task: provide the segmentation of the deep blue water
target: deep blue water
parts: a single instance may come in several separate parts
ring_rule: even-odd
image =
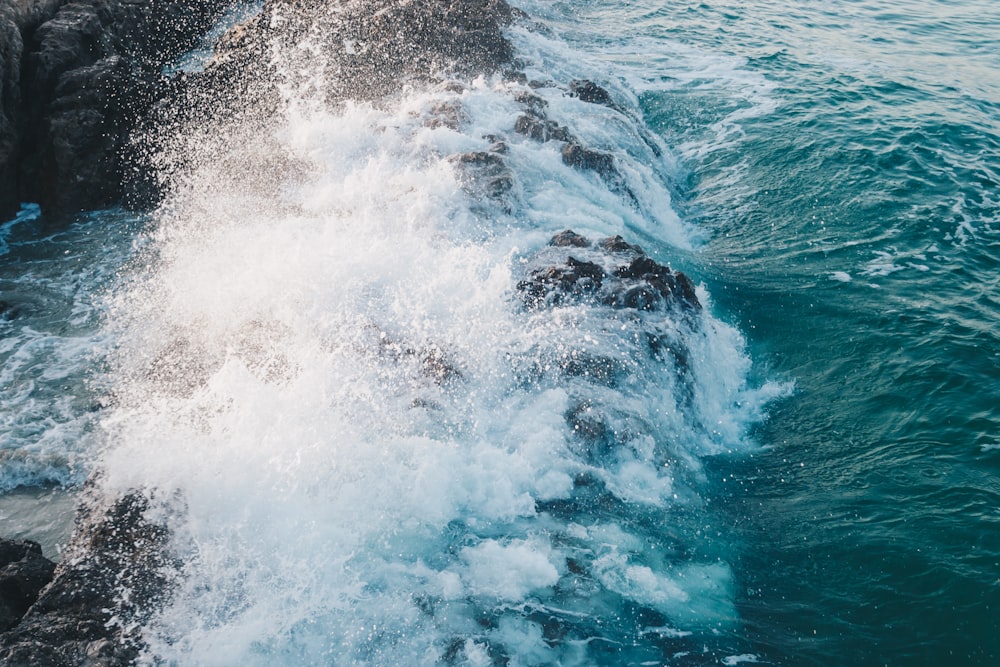
[[[1000,7],[988,2],[609,2],[523,3],[553,28],[553,36],[514,35],[533,72],[594,78],[629,105],[641,129],[542,89],[552,112],[629,165],[645,211],[628,210],[597,183],[570,175],[541,147],[511,142],[521,194],[511,213],[471,208],[434,155],[477,147],[480,134],[515,118],[502,90],[484,84],[462,97],[471,125],[455,135],[406,125],[437,102],[419,91],[397,109],[291,116],[276,140],[295,156],[321,165],[310,178],[273,185],[203,167],[168,212],[144,218],[103,211],[57,231],[27,213],[2,229],[0,298],[18,307],[0,318],[4,380],[0,529],[57,543],[67,504],[44,494],[34,521],[24,499],[46,485],[73,491],[93,469],[106,469],[110,489],[138,484],[183,489],[188,507],[172,519],[191,582],[149,632],[154,651],[173,664],[573,664],[988,665],[1000,663],[1000,276]],[[695,278],[711,301],[708,335],[659,322],[697,353],[693,399],[653,367],[638,370],[612,392],[544,375],[528,384],[522,370],[565,354],[562,343],[638,359],[603,317],[570,310],[527,322],[504,306],[520,265],[566,225],[595,236],[620,232]],[[626,423],[628,454],[581,464],[560,417],[580,394]],[[463,370],[461,387],[438,389],[386,361],[386,342],[440,347]],[[605,490],[569,490],[568,479],[585,469]],[[657,135],[666,154],[650,154],[641,127]],[[199,363],[165,365],[176,352]]]

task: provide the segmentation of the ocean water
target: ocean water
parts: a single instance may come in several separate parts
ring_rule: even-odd
[[[553,83],[536,89],[549,115],[594,147],[614,152],[631,199],[593,175],[564,166],[555,144],[537,144],[512,132],[524,84],[494,79],[409,91],[391,104],[330,109],[293,87],[269,127],[190,128],[176,140],[186,164],[165,207],[145,217],[104,210],[54,228],[30,206],[0,228],[0,464],[0,533],[39,538],[51,555],[66,538],[75,491],[93,473],[107,494],[146,488],[185,565],[169,604],[146,625],[147,661],[181,665],[714,665],[988,665],[1000,662],[1000,497],[998,224],[1000,217],[1000,8],[988,2],[521,2],[548,30],[513,29],[510,34],[529,78]],[[694,278],[705,311],[626,313],[583,300],[534,311],[523,306],[515,286],[535,267],[563,259],[545,242],[566,227],[594,239],[619,234]],[[505,137],[514,187],[501,200],[486,198],[450,156],[489,148],[488,134]],[[618,109],[586,104],[565,94],[573,78],[590,78],[610,90]],[[652,332],[677,353],[652,355],[642,341]],[[599,447],[576,432],[595,424],[607,435]]]

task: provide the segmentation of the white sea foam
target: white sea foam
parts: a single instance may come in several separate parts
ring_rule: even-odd
[[[711,315],[711,304],[699,315],[622,313],[589,302],[530,312],[519,303],[516,286],[552,234],[568,227],[595,237],[617,234],[648,239],[651,253],[692,246],[692,232],[670,207],[669,162],[660,162],[631,116],[585,106],[557,89],[541,89],[551,114],[596,148],[613,148],[635,203],[610,190],[598,176],[565,166],[556,147],[515,135],[514,84],[491,79],[457,90],[416,90],[380,108],[358,103],[332,111],[298,99],[268,135],[233,127],[186,149],[191,168],[160,213],[146,267],[114,301],[106,332],[117,341],[115,406],[103,415],[102,486],[111,494],[144,487],[158,500],[155,517],[167,523],[184,570],[169,604],[147,625],[148,659],[174,664],[490,664],[506,655],[513,664],[593,664],[597,644],[629,641],[651,625],[677,629],[650,637],[658,643],[734,626],[733,573],[723,559],[685,556],[687,536],[652,528],[678,507],[698,508],[704,456],[747,449],[746,430],[782,386],[750,387],[749,362],[740,333]],[[486,149],[497,132],[505,136],[515,185],[505,203],[475,197],[451,154]],[[581,354],[603,356],[624,369],[619,380],[602,382],[558,370]],[[583,408],[605,421],[611,442],[590,450],[567,423],[567,414]],[[646,327],[677,343],[677,357],[656,361],[643,351]],[[462,106],[459,129],[429,121],[444,102]],[[631,605],[647,610],[641,620],[620,612]],[[594,616],[617,620],[610,629],[590,622]]]

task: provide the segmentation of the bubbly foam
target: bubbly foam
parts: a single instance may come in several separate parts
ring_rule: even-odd
[[[701,505],[703,457],[748,448],[745,431],[780,387],[752,388],[741,334],[707,312],[626,313],[585,301],[532,311],[517,298],[517,281],[546,256],[545,241],[566,226],[596,236],[641,235],[655,252],[692,247],[696,235],[670,208],[669,165],[632,114],[584,104],[556,86],[538,89],[550,111],[590,145],[613,150],[632,199],[615,192],[597,175],[564,165],[557,144],[532,141],[513,132],[522,84],[482,78],[468,85],[412,90],[383,105],[349,104],[334,109],[293,97],[272,129],[227,127],[223,139],[185,146],[190,165],[158,217],[147,263],[113,302],[107,329],[116,342],[114,406],[101,419],[107,440],[99,482],[109,495],[140,487],[153,496],[182,567],[171,600],[146,627],[147,659],[175,664],[495,664],[594,664],[609,652],[638,657],[663,656],[686,640],[734,628],[733,572],[723,558],[690,556],[693,536],[662,524]],[[487,149],[502,134],[513,185],[501,198],[482,197],[454,155]],[[606,442],[592,445],[570,425],[569,414],[590,416],[606,425]],[[655,362],[645,350],[647,329],[678,345],[678,354]],[[573,371],[590,358],[617,370],[612,376]],[[457,123],[440,115],[458,108]]]

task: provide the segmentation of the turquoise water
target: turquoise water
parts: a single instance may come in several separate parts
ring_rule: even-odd
[[[671,89],[641,95],[648,122],[673,145],[694,142],[734,106],[750,110],[719,148],[691,150],[683,207],[714,234],[701,259],[713,292],[751,339],[755,358],[769,373],[796,380],[797,394],[775,408],[757,436],[767,449],[735,466],[719,466],[743,483],[718,501],[745,542],[743,569],[745,595],[738,604],[761,659],[789,665],[985,665],[1000,662],[1000,330],[1000,6],[991,2],[775,2],[629,3],[627,10],[594,5],[587,10],[593,21],[623,20],[628,31],[742,59],[742,69],[765,77],[764,93],[736,82],[673,81]]]
[[[462,99],[472,126],[461,137],[407,126],[441,100],[419,92],[397,109],[291,119],[281,135],[291,155],[325,163],[320,177],[281,184],[284,200],[270,199],[271,182],[196,172],[194,192],[155,222],[106,211],[52,231],[29,210],[2,228],[0,297],[18,307],[0,318],[3,365],[0,526],[56,544],[67,503],[39,486],[74,489],[97,467],[119,482],[183,489],[191,518],[173,517],[191,557],[190,584],[150,635],[170,664],[235,664],[290,664],[383,664],[419,653],[426,664],[573,664],[988,665],[1000,663],[1000,275],[1000,7],[988,2],[611,2],[523,3],[555,30],[551,42],[522,33],[516,40],[538,69],[597,79],[630,105],[668,151],[648,174],[638,166],[655,160],[627,125],[593,128],[594,111],[545,89],[551,113],[594,141],[615,141],[652,194],[665,210],[635,214],[593,182],[570,175],[539,146],[511,142],[523,201],[483,222],[427,150],[471,150],[489,123],[514,121],[507,91],[481,86]],[[737,388],[665,411],[677,389],[650,367],[613,392],[570,382],[569,389],[619,406],[680,464],[674,477],[640,459],[604,461],[586,469],[608,487],[568,492],[564,482],[581,470],[560,431],[567,398],[551,377],[534,388],[507,378],[561,339],[593,334],[616,353],[630,347],[600,338],[604,320],[569,315],[525,323],[503,307],[516,258],[535,250],[568,222],[593,235],[623,233],[700,281],[719,320],[698,380]],[[432,387],[368,339],[373,333],[442,347],[463,370],[459,387]],[[192,399],[181,391],[189,378],[173,370],[148,388],[136,368],[179,351],[205,361],[184,367],[212,376]],[[761,387],[792,386],[793,394],[771,389],[764,421],[747,414]],[[36,492],[49,500],[33,528],[24,508]],[[135,238],[157,254],[134,266]],[[703,425],[727,419],[726,438]],[[292,377],[276,384],[261,368]]]

